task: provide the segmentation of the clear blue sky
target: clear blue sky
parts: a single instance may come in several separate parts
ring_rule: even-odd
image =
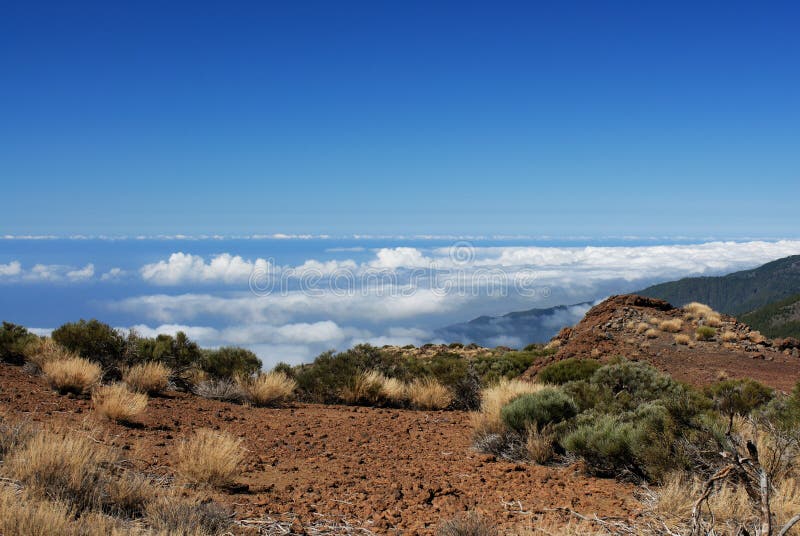
[[[158,2],[30,2],[6,2],[0,9],[0,233],[209,233],[292,232],[632,234],[747,236],[797,236],[800,225],[800,8],[796,2],[388,2],[178,3]]]

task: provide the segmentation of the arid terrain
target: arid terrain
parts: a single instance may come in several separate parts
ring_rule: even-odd
[[[212,497],[234,508],[237,519],[257,521],[265,518],[296,520],[295,529],[314,522],[343,520],[379,534],[431,534],[440,522],[468,509],[477,509],[505,527],[523,527],[555,508],[566,507],[601,516],[635,516],[639,506],[633,496],[634,486],[585,476],[579,466],[549,467],[500,461],[471,450],[469,414],[461,411],[421,411],[299,404],[277,409],[255,408],[204,399],[179,392],[152,398],[139,426],[122,426],[96,417],[91,410],[91,401],[58,396],[41,378],[28,375],[21,367],[2,364],[0,368],[0,412],[36,422],[66,423],[77,429],[89,427],[102,431],[97,439],[123,449],[141,471],[170,476],[176,445],[197,427],[222,429],[244,438],[248,454],[241,482],[243,488],[233,493],[214,492]]]

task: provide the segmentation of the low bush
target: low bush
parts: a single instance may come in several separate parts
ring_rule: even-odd
[[[249,376],[258,373],[262,367],[262,362],[252,351],[238,347],[222,347],[215,350],[204,350],[200,364],[201,368],[215,378],[233,378],[237,376]]]
[[[703,325],[698,327],[695,331],[696,336],[697,340],[701,341],[705,341],[712,340],[716,335],[716,329],[712,327]]]
[[[170,370],[164,364],[157,362],[149,362],[135,365],[125,370],[122,379],[131,389],[144,393],[154,395],[166,390],[169,384]]]
[[[524,433],[529,426],[536,426],[540,431],[545,425],[558,423],[572,418],[577,415],[577,408],[574,402],[560,389],[549,387],[543,389],[536,393],[523,395],[516,398],[501,409],[501,416],[504,423],[508,428],[518,433]]]
[[[128,365],[142,361],[158,361],[173,369],[182,369],[201,365],[203,352],[197,343],[193,341],[182,331],[178,331],[174,336],[166,334],[160,334],[153,338],[142,338],[132,333],[127,342],[125,360]]]
[[[343,388],[340,394],[343,401],[348,404],[364,404],[375,405],[383,401],[383,397],[382,392],[384,383],[388,381],[388,378],[378,371],[372,370],[359,373],[352,380],[350,384]]]
[[[199,429],[192,438],[179,444],[176,455],[178,461],[177,466],[180,473],[189,481],[198,484],[206,484],[214,487],[223,488],[231,486],[239,476],[244,458],[244,450],[242,446],[242,440],[224,432],[216,432],[206,429]]]
[[[664,332],[675,333],[681,330],[682,324],[682,319],[671,319],[659,322],[659,329]]]
[[[453,396],[450,390],[434,378],[426,378],[413,381],[408,387],[408,397],[411,404],[415,409],[430,410],[439,410],[446,409],[452,402]]]
[[[99,365],[83,358],[77,357],[69,357],[69,358],[50,361],[45,363],[42,368],[43,373],[52,387],[61,393],[86,394],[101,380],[102,370]]]
[[[94,361],[105,367],[117,366],[121,364],[125,355],[126,341],[122,334],[110,326],[94,319],[87,321],[82,319],[78,322],[65,324],[53,331],[51,336],[55,342],[84,358]]]
[[[15,364],[23,364],[26,354],[27,347],[38,339],[35,335],[29,332],[25,327],[4,321],[0,327],[0,361],[3,361]]]
[[[727,418],[729,423],[729,430],[733,425],[733,420],[736,415],[744,416],[749,414],[756,409],[763,407],[773,399],[774,391],[754,380],[749,379],[736,379],[719,382],[709,387],[707,391],[717,410]]]
[[[563,443],[566,449],[584,459],[590,472],[600,476],[616,476],[623,470],[632,466],[633,458],[630,445],[630,438],[632,434],[632,426],[621,421],[619,417],[612,415],[598,415],[594,420],[581,424],[564,438]]]
[[[271,372],[260,374],[254,377],[246,378],[240,378],[237,382],[247,401],[256,406],[272,406],[285,403],[292,399],[297,386],[297,382],[282,372],[271,371]]]
[[[472,414],[472,422],[476,438],[488,434],[503,434],[505,427],[501,414],[502,408],[514,399],[520,396],[537,392],[545,387],[541,384],[517,380],[503,380],[483,390],[481,394],[481,403],[480,410]]]
[[[198,382],[193,388],[193,392],[197,395],[208,399],[232,402],[242,402],[245,398],[245,394],[238,383],[227,379],[219,380],[206,380]]]
[[[549,365],[540,370],[537,376],[537,380],[543,383],[561,385],[571,381],[588,380],[594,373],[598,369],[602,366],[598,360],[590,359],[568,358]]]
[[[95,410],[98,414],[110,420],[120,422],[130,422],[139,415],[146,409],[148,398],[146,394],[138,392],[130,391],[126,385],[118,383],[113,385],[102,386],[95,389],[92,395],[92,399]]]
[[[512,379],[517,377],[527,370],[534,363],[538,360],[557,353],[558,347],[543,347],[539,345],[526,347],[526,350],[506,352],[499,356],[491,355],[479,356],[473,361],[473,366],[483,385],[490,385],[504,379]]]

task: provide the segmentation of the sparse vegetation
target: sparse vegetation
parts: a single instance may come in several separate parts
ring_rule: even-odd
[[[166,390],[169,383],[170,370],[166,366],[159,362],[149,362],[135,365],[126,370],[123,374],[122,380],[132,389],[147,394],[154,395]]]
[[[146,409],[148,398],[146,394],[129,390],[125,384],[118,383],[110,385],[97,387],[92,394],[92,399],[95,410],[98,414],[113,421],[122,422],[130,422],[139,415]]]
[[[52,387],[63,394],[70,393],[81,395],[86,394],[99,382],[103,372],[99,365],[83,358],[77,357],[67,357],[69,358],[49,361],[45,363],[42,368],[44,375]]]
[[[34,341],[28,344],[26,348],[25,358],[28,363],[32,363],[38,371],[41,371],[46,363],[71,358],[80,357],[76,354],[69,351],[54,341],[52,338],[46,337]]]
[[[214,487],[223,488],[231,486],[239,476],[244,458],[244,450],[242,446],[242,440],[224,432],[217,432],[206,429],[198,429],[193,437],[179,444],[177,451],[178,469],[183,476],[191,482],[199,484],[206,484]]]
[[[645,333],[645,337],[648,339],[654,339],[658,337],[659,333],[659,331],[651,328],[652,329],[648,329]]]
[[[436,532],[436,536],[499,536],[500,532],[496,526],[476,512],[472,511],[463,514],[451,520],[447,521],[441,523]]]
[[[638,323],[635,330],[637,334],[642,334],[649,330],[650,328],[650,324],[645,322],[641,322],[639,323]]]
[[[219,380],[206,380],[198,382],[193,389],[194,393],[204,398],[232,402],[242,402],[245,398],[245,394],[239,384],[233,380],[225,379]]]

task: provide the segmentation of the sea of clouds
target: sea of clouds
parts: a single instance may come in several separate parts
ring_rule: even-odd
[[[255,350],[268,367],[280,361],[295,363],[307,361],[328,348],[343,349],[363,341],[375,344],[418,344],[435,340],[434,330],[453,322],[462,322],[479,315],[596,300],[610,294],[636,290],[653,283],[688,276],[720,274],[753,267],[787,255],[800,254],[800,240],[734,242],[722,241],[685,245],[558,247],[542,246],[476,246],[460,240],[446,247],[396,247],[371,249],[341,248],[336,252],[359,252],[361,259],[310,258],[296,265],[283,265],[270,258],[250,258],[232,253],[202,255],[178,251],[153,262],[98,271],[93,264],[25,264],[16,259],[0,264],[0,284],[92,285],[93,300],[101,302],[105,310],[132,319],[121,328],[133,328],[145,335],[185,331],[204,346],[236,344]],[[586,308],[576,308],[571,314],[562,314],[557,320],[567,325],[578,320]],[[115,298],[104,298],[103,285],[116,287]],[[131,288],[129,295],[117,296],[125,284]]]

